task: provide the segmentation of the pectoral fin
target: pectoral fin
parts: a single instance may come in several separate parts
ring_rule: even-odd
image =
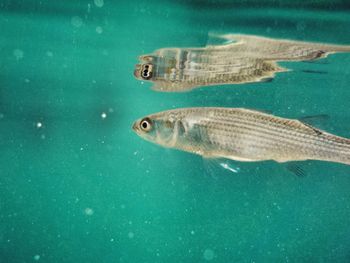
[[[203,156],[203,161],[206,172],[216,179],[218,174],[222,174],[223,171],[228,172],[231,174],[236,174],[240,173],[241,169],[238,164],[238,162],[231,161],[223,158],[207,158]]]
[[[310,165],[313,163],[309,160],[303,160],[305,161],[301,161],[289,162],[285,164],[285,168],[290,172],[299,177],[305,177],[309,174],[308,171],[310,171]]]
[[[301,165],[294,162],[290,162],[286,164],[286,169],[292,173],[299,177],[305,177],[307,175],[305,171]]]

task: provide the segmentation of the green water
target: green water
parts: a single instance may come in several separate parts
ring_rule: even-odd
[[[132,72],[138,56],[162,47],[204,46],[208,41],[208,32],[257,34],[270,37],[345,44],[350,44],[350,10],[347,1],[226,1],[96,1],[2,0],[0,6],[0,262],[261,262],[350,262],[350,168],[345,165],[311,161],[306,167],[307,177],[300,178],[290,173],[281,165],[273,162],[253,163],[228,162],[240,172],[234,173],[203,161],[201,157],[174,150],[165,149],[142,140],[132,132],[131,125],[134,120],[147,114],[176,107],[203,106],[245,107],[270,110],[276,115],[293,118],[327,113],[332,118],[322,127],[330,132],[350,138],[350,54],[337,54],[316,63],[281,63],[294,70],[277,76],[273,82],[197,89],[189,93],[157,93],[150,90],[150,83],[142,83],[134,79]],[[306,69],[323,73],[304,73]]]

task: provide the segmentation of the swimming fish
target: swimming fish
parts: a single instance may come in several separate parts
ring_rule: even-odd
[[[278,65],[277,62],[282,61],[302,61],[313,60],[326,57],[329,54],[339,52],[350,52],[350,46],[334,45],[286,40],[281,40],[263,37],[247,35],[228,34],[217,36],[231,42],[227,44],[207,46],[203,48],[166,48],[160,49],[149,55],[144,55],[139,57],[140,63],[135,66],[134,74],[136,78],[141,80],[152,81],[154,84],[152,88],[157,91],[174,92],[188,91],[196,87],[223,84],[237,84],[253,82],[267,81],[272,79],[276,73],[289,70]]]
[[[311,126],[299,120],[283,118],[255,110],[239,108],[200,107],[198,108],[182,108],[156,113],[135,121],[132,127],[137,134],[144,139],[168,148],[173,148],[201,155],[206,158],[225,158],[240,161],[254,162],[258,161],[273,160],[277,162],[283,162],[309,160],[318,160],[342,163],[350,165],[350,139],[340,137]]]

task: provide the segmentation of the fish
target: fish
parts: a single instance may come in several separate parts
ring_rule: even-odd
[[[139,63],[135,65],[134,75],[137,79],[145,81],[151,81],[153,84],[152,89],[157,91],[168,92],[185,92],[199,87],[206,86],[232,84],[238,84],[268,81],[275,77],[276,73],[289,71],[289,69],[279,66],[277,62],[286,61],[311,61],[326,57],[330,54],[340,52],[350,52],[350,45],[336,45],[298,41],[274,39],[265,37],[250,35],[227,34],[217,36],[229,42],[221,45],[211,45],[201,48],[164,48],[157,50],[150,54],[139,56]]]
[[[296,161],[316,160],[340,163],[350,165],[350,139],[345,138],[331,134],[300,120],[284,118],[256,110],[241,108],[202,107],[182,108],[164,111],[146,116],[135,121],[132,128],[141,138],[167,148],[172,148],[196,154],[209,159],[215,159],[222,158],[245,162],[254,162],[271,160],[281,163]]]

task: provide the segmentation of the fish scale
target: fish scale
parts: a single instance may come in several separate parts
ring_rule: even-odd
[[[321,148],[324,148],[324,144],[312,144],[305,147],[305,143],[309,140],[295,136],[290,136],[288,139],[287,136],[281,136],[277,133],[273,134],[267,132],[263,132],[253,127],[252,129],[247,129],[241,128],[234,131],[235,134],[244,135],[239,137],[244,138],[245,141],[241,142],[241,144],[249,145],[253,144],[255,148],[274,148],[283,147],[294,148],[299,147],[299,151],[308,151],[317,150]],[[223,130],[220,126],[216,129],[210,128],[212,132],[218,134],[213,137],[219,139],[218,142],[219,145],[226,145],[230,142],[230,146],[234,145],[235,141],[230,139],[232,136],[232,130],[229,129]]]
[[[254,145],[254,148],[257,149],[276,148],[284,146],[295,147],[302,146],[305,140],[301,141],[293,140],[292,141],[293,137],[287,139],[281,136],[276,138],[277,134],[269,134],[265,132],[257,131],[253,126],[250,130],[245,127],[234,127],[234,129],[224,128],[225,124],[219,125],[216,123],[212,123],[213,126],[207,128],[209,133],[212,134],[211,139],[216,141],[218,146],[219,144],[225,148],[228,146],[231,148],[238,144],[245,145]],[[236,139],[239,138],[239,140]]]
[[[231,115],[232,119],[221,119],[213,116],[213,121],[207,123],[203,126],[212,137],[217,140],[218,145],[227,146],[229,141],[232,148],[238,142],[231,139],[234,134],[245,134],[239,137],[247,141],[239,142],[244,145],[254,145],[255,149],[270,147],[274,148],[283,147],[287,147],[293,149],[298,148],[298,151],[315,155],[315,152],[323,151],[325,155],[329,157],[329,153],[338,153],[340,152],[349,153],[349,141],[347,140],[347,145],[334,143],[333,140],[334,136],[322,136],[317,135],[307,126],[302,129],[292,131],[301,125],[297,122],[299,121],[287,120],[287,121],[278,119],[264,118],[266,116],[253,114],[245,116],[251,116],[245,121],[246,126],[242,126],[243,122],[239,122],[239,116],[229,111],[226,115]],[[288,125],[282,125],[278,123],[283,122],[288,123],[294,123],[295,127]],[[258,119],[262,116],[262,122]]]
[[[228,127],[232,126],[232,128],[237,127],[237,124],[244,125],[249,125],[245,127],[251,128],[251,132],[252,131],[260,132],[261,135],[265,134],[265,135],[269,134],[275,138],[275,139],[279,137],[283,139],[283,138],[287,139],[291,141],[298,141],[303,144],[307,140],[313,139],[314,144],[319,146],[323,146],[325,142],[334,144],[334,147],[337,147],[337,142],[332,142],[333,136],[328,140],[323,136],[315,136],[315,132],[311,129],[305,130],[301,133],[296,130],[291,126],[291,129],[286,129],[285,126],[279,124],[275,122],[267,121],[259,123],[253,119],[242,122],[238,116],[236,116],[235,123],[236,124],[232,124],[232,119],[222,119],[222,123],[216,122],[220,119],[216,118],[212,122],[210,127],[213,128],[225,129],[224,127]],[[343,148],[342,143],[338,146]],[[249,130],[245,132],[247,133],[250,131]],[[223,127],[220,126],[222,124]]]

